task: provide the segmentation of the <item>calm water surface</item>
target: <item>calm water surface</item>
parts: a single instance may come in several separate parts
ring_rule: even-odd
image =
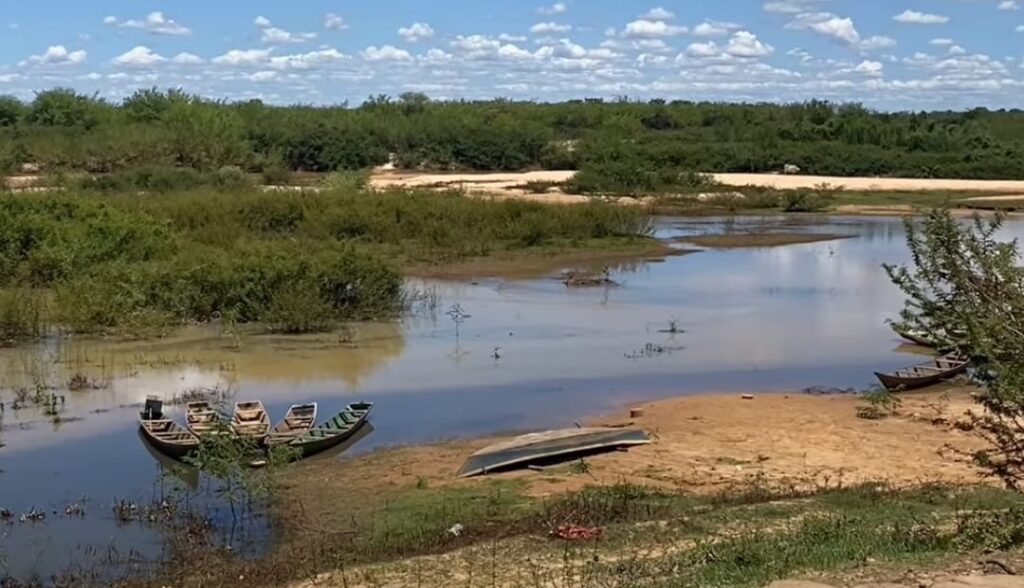
[[[0,506],[19,515],[34,508],[48,510],[46,522],[0,524],[0,575],[47,577],[66,566],[132,554],[137,563],[160,558],[161,535],[140,525],[118,525],[111,507],[119,499],[147,502],[178,492],[194,492],[195,479],[168,476],[137,436],[136,407],[149,393],[171,398],[194,387],[229,387],[239,399],[260,398],[278,418],[292,402],[318,400],[322,414],[339,410],[350,401],[365,399],[377,403],[372,434],[362,439],[349,453],[397,443],[412,443],[514,430],[570,426],[573,422],[638,400],[705,391],[790,390],[819,385],[865,387],[875,370],[895,368],[915,361],[884,323],[901,309],[903,296],[888,281],[880,264],[907,260],[902,221],[883,218],[814,219],[811,224],[776,218],[659,220],[658,236],[668,238],[709,232],[759,230],[817,231],[850,235],[849,239],[766,249],[713,250],[611,269],[619,288],[568,289],[555,279],[465,282],[415,281],[410,286],[433,293],[439,301],[401,322],[355,326],[350,336],[287,338],[231,335],[215,327],[185,331],[168,339],[141,342],[51,341],[29,348],[0,351],[0,398],[5,404],[0,432]],[[104,390],[56,393],[66,397],[59,425],[35,409],[10,410],[16,389],[40,384],[62,388],[76,371],[110,384]],[[265,544],[268,530],[257,521],[237,530],[223,505],[210,500],[200,503],[219,524],[225,541],[236,547]],[[470,316],[457,328],[445,311],[456,303]],[[83,505],[85,517],[64,515],[68,504]],[[1024,223],[1009,224],[1006,236],[1024,236]],[[673,317],[686,333],[662,334]],[[666,352],[647,353],[649,344]]]

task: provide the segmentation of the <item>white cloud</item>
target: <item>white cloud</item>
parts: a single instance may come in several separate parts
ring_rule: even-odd
[[[513,43],[524,42],[528,40],[526,36],[512,35],[506,33],[502,33],[498,36],[498,40],[505,42],[509,42]]]
[[[333,13],[328,13],[324,16],[323,27],[328,30],[338,31],[348,29],[349,26],[340,15]]]
[[[30,56],[23,64],[44,65],[77,65],[83,63],[87,60],[87,52],[83,50],[73,51],[69,51],[64,45],[51,46],[41,55]]]
[[[748,31],[739,31],[734,34],[730,40],[726,48],[726,53],[734,57],[747,58],[763,57],[771,54],[775,51],[773,47],[759,40],[756,35]]]
[[[172,63],[182,65],[195,65],[204,63],[204,60],[200,57],[191,53],[185,52],[181,52],[170,60]]]
[[[947,16],[935,14],[925,13],[908,9],[902,13],[893,16],[893,20],[907,24],[945,24],[951,19]]]
[[[572,25],[553,23],[555,22],[542,22],[534,25],[530,28],[530,32],[536,34],[561,33],[571,31]]]
[[[764,2],[763,8],[766,12],[790,14],[795,14],[809,12],[816,9],[817,5],[829,0],[769,0]]]
[[[304,43],[316,39],[316,33],[294,33],[275,27],[263,28],[261,39],[262,43],[274,45]]]
[[[111,63],[116,66],[132,67],[149,66],[155,65],[166,61],[166,58],[153,51],[148,47],[140,45],[112,59]]]
[[[239,66],[249,66],[259,64],[265,62],[270,57],[271,49],[253,49],[245,50],[233,49],[224,54],[212,59],[211,62],[218,65]]]
[[[967,53],[965,49],[958,45],[954,45],[949,47],[948,52],[951,55],[963,55]]]
[[[638,17],[645,20],[671,20],[676,17],[675,13],[662,7],[657,7],[650,10],[646,13]]]
[[[787,29],[802,30],[809,30],[849,45],[859,45],[861,38],[851,18],[842,18],[830,13],[805,13],[799,15],[786,25]]]
[[[881,62],[865,60],[853,68],[853,72],[863,74],[868,76],[877,77],[882,76],[884,72],[884,67]]]
[[[283,70],[287,69],[294,70],[307,70],[343,60],[348,58],[347,56],[336,49],[330,48],[299,54],[277,56],[270,58],[270,67],[273,69]]]
[[[538,9],[538,13],[542,15],[551,16],[563,14],[568,11],[568,7],[566,3],[562,2],[558,2],[549,7],[543,7]]]
[[[255,18],[253,24],[260,28],[267,28],[272,26],[271,21],[267,18],[261,15]]]
[[[896,40],[886,36],[874,35],[862,40],[857,48],[866,51],[893,47],[897,45]]]
[[[143,20],[132,20],[121,21],[115,16],[106,16],[103,21],[106,25],[143,30],[153,35],[183,36],[192,35],[191,29],[169,18],[163,12],[157,11],[149,13]]]
[[[1019,3],[1015,0],[1005,0],[1000,2],[996,9],[1002,11],[1016,11],[1021,9]]]
[[[723,36],[727,35],[731,32],[741,28],[739,24],[728,22],[710,21],[706,21],[693,28],[693,35],[706,37],[715,36]]]
[[[368,61],[408,61],[412,58],[409,52],[389,45],[385,45],[381,47],[370,46],[360,53],[363,58]]]
[[[408,42],[416,42],[435,37],[435,30],[429,24],[418,22],[407,27],[403,27],[398,30],[398,35]]]
[[[1019,26],[1015,27],[1015,32],[1020,33],[1024,33],[1024,25],[1017,25]]]
[[[278,72],[274,71],[258,71],[244,77],[252,82],[261,83],[271,82],[276,80],[278,76]]]
[[[955,44],[954,40],[947,38],[935,38],[930,41],[930,44],[936,46],[951,46]]]
[[[713,41],[709,41],[705,43],[694,43],[688,46],[686,51],[686,55],[696,58],[704,58],[717,56],[721,54],[721,48]]]
[[[671,25],[663,21],[657,21],[642,19],[627,23],[622,36],[629,38],[655,38],[676,36],[684,34],[688,32],[687,27]]]
[[[8,26],[9,29],[14,30],[18,29],[20,27],[19,23],[15,22],[10,22]]]

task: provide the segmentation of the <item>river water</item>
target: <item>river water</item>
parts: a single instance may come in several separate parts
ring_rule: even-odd
[[[0,400],[5,404],[0,431],[0,506],[13,512],[12,522],[0,522],[0,577],[43,578],[74,565],[91,566],[97,561],[121,561],[120,572],[160,559],[162,535],[143,524],[118,522],[112,506],[121,499],[145,504],[179,491],[201,496],[189,475],[168,476],[137,435],[137,406],[151,393],[170,399],[196,387],[228,389],[236,399],[261,398],[277,418],[293,403],[316,400],[325,416],[356,400],[375,401],[374,430],[348,453],[401,443],[417,443],[506,431],[562,427],[635,401],[682,394],[716,391],[794,390],[814,386],[867,387],[873,373],[917,361],[884,324],[900,310],[903,296],[887,279],[881,264],[907,261],[902,221],[886,218],[815,218],[810,221],[760,218],[659,219],[658,237],[755,230],[824,232],[850,236],[842,240],[760,249],[713,250],[610,268],[619,286],[569,289],[554,278],[514,281],[490,279],[477,282],[411,281],[410,287],[426,293],[417,311],[399,322],[353,326],[347,333],[310,337],[276,337],[234,333],[216,326],[184,330],[164,339],[134,342],[63,339],[0,352]],[[239,550],[267,544],[268,529],[258,521],[239,531],[222,503],[210,498],[201,504],[219,525],[223,540]],[[34,391],[37,386],[61,397],[59,423],[36,408],[11,409],[17,389]],[[65,383],[77,372],[102,385],[100,389],[70,393]],[[19,516],[34,509],[47,511],[46,521],[20,522]],[[1024,236],[1024,223],[1009,224],[1007,236]],[[457,326],[449,311],[456,304],[466,316]],[[80,505],[86,515],[66,514],[69,505]],[[685,333],[665,333],[673,319]]]

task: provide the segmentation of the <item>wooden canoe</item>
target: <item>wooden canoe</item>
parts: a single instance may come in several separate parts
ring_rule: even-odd
[[[233,431],[238,437],[255,440],[262,443],[267,437],[270,431],[270,417],[261,401],[250,401],[236,403],[233,413],[231,425]]]
[[[325,451],[341,444],[354,435],[367,420],[373,408],[373,403],[354,403],[347,406],[344,410],[333,417],[306,432],[289,444],[300,452],[300,457],[305,458]]]
[[[201,438],[205,436],[220,434],[224,432],[226,428],[223,417],[217,409],[208,402],[202,401],[197,402],[191,402],[186,405],[186,417],[188,430],[196,436]]]
[[[926,347],[934,347],[936,346],[934,341],[928,337],[926,333],[918,331],[906,329],[898,329],[893,327],[894,332],[902,338],[914,344]]]
[[[286,444],[300,437],[305,433],[312,429],[316,422],[318,407],[316,403],[310,403],[290,406],[286,416],[271,430],[266,443],[271,446]]]
[[[198,448],[200,444],[199,438],[183,427],[171,420],[162,418],[153,419],[151,414],[144,412],[140,414],[140,428],[146,440],[155,448],[165,455],[174,459],[180,460]]]
[[[960,374],[966,371],[970,364],[970,360],[957,353],[952,353],[924,363],[887,373],[875,373],[877,378],[889,391],[916,389],[926,387]]]

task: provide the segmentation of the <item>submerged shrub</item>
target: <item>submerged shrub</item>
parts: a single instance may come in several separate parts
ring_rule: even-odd
[[[45,332],[44,315],[43,317],[44,305],[43,297],[39,292],[26,289],[17,288],[8,290],[0,290],[0,344],[15,341],[40,337]]]

